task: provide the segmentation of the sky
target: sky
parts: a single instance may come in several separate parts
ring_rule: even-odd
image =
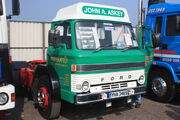
[[[109,5],[113,6],[126,8],[128,10],[129,16],[134,26],[138,24],[138,0],[20,0],[21,7],[21,11],[20,16],[14,17],[12,17],[12,20],[26,21],[30,21],[47,22],[51,22],[51,21],[55,16],[58,10],[64,7],[80,2],[96,3],[98,4]],[[11,0],[6,0],[7,2],[8,13],[10,14],[11,13],[10,8],[11,10]],[[166,2],[176,3],[180,3],[180,0],[166,0]],[[148,0],[144,0],[144,7],[148,6],[147,5]]]

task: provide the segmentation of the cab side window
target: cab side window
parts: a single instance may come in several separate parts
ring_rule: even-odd
[[[162,29],[162,17],[157,17],[156,20],[155,33],[161,33]]]
[[[57,42],[57,44],[64,43],[66,44],[67,49],[72,49],[71,34],[70,24],[68,23],[62,23],[64,24],[60,24],[56,25],[56,30],[59,30],[59,42]]]
[[[179,36],[180,34],[180,15],[171,15],[167,16],[166,31],[166,35],[169,36]]]

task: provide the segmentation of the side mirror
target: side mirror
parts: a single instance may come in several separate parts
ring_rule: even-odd
[[[152,40],[153,42],[153,46],[154,48],[162,46],[161,45],[161,34],[159,33],[154,33],[153,36]]]
[[[48,37],[48,45],[53,46],[54,44],[53,40],[54,36],[54,30],[49,30]]]
[[[60,43],[60,31],[58,30],[49,30],[48,39],[48,44],[51,46],[53,46],[57,48],[61,46],[57,45]]]
[[[12,9],[13,15],[18,16],[20,13],[20,5],[19,0],[12,0]]]

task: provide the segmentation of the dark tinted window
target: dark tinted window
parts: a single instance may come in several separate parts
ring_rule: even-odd
[[[169,36],[179,36],[180,34],[180,15],[169,15],[171,16],[167,16],[167,20],[166,31],[166,35]]]
[[[161,33],[162,27],[162,17],[157,17],[156,20],[156,24],[155,33]]]

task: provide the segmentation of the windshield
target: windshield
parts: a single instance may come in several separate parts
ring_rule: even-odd
[[[89,50],[93,49],[97,49],[101,47],[105,47],[108,46],[107,49],[121,49],[129,47],[133,48],[134,47],[138,47],[137,41],[135,40],[135,36],[132,29],[131,25],[128,24],[104,22],[92,22],[86,21],[88,22],[76,22],[75,28],[76,30],[76,35],[77,45],[78,49]]]

